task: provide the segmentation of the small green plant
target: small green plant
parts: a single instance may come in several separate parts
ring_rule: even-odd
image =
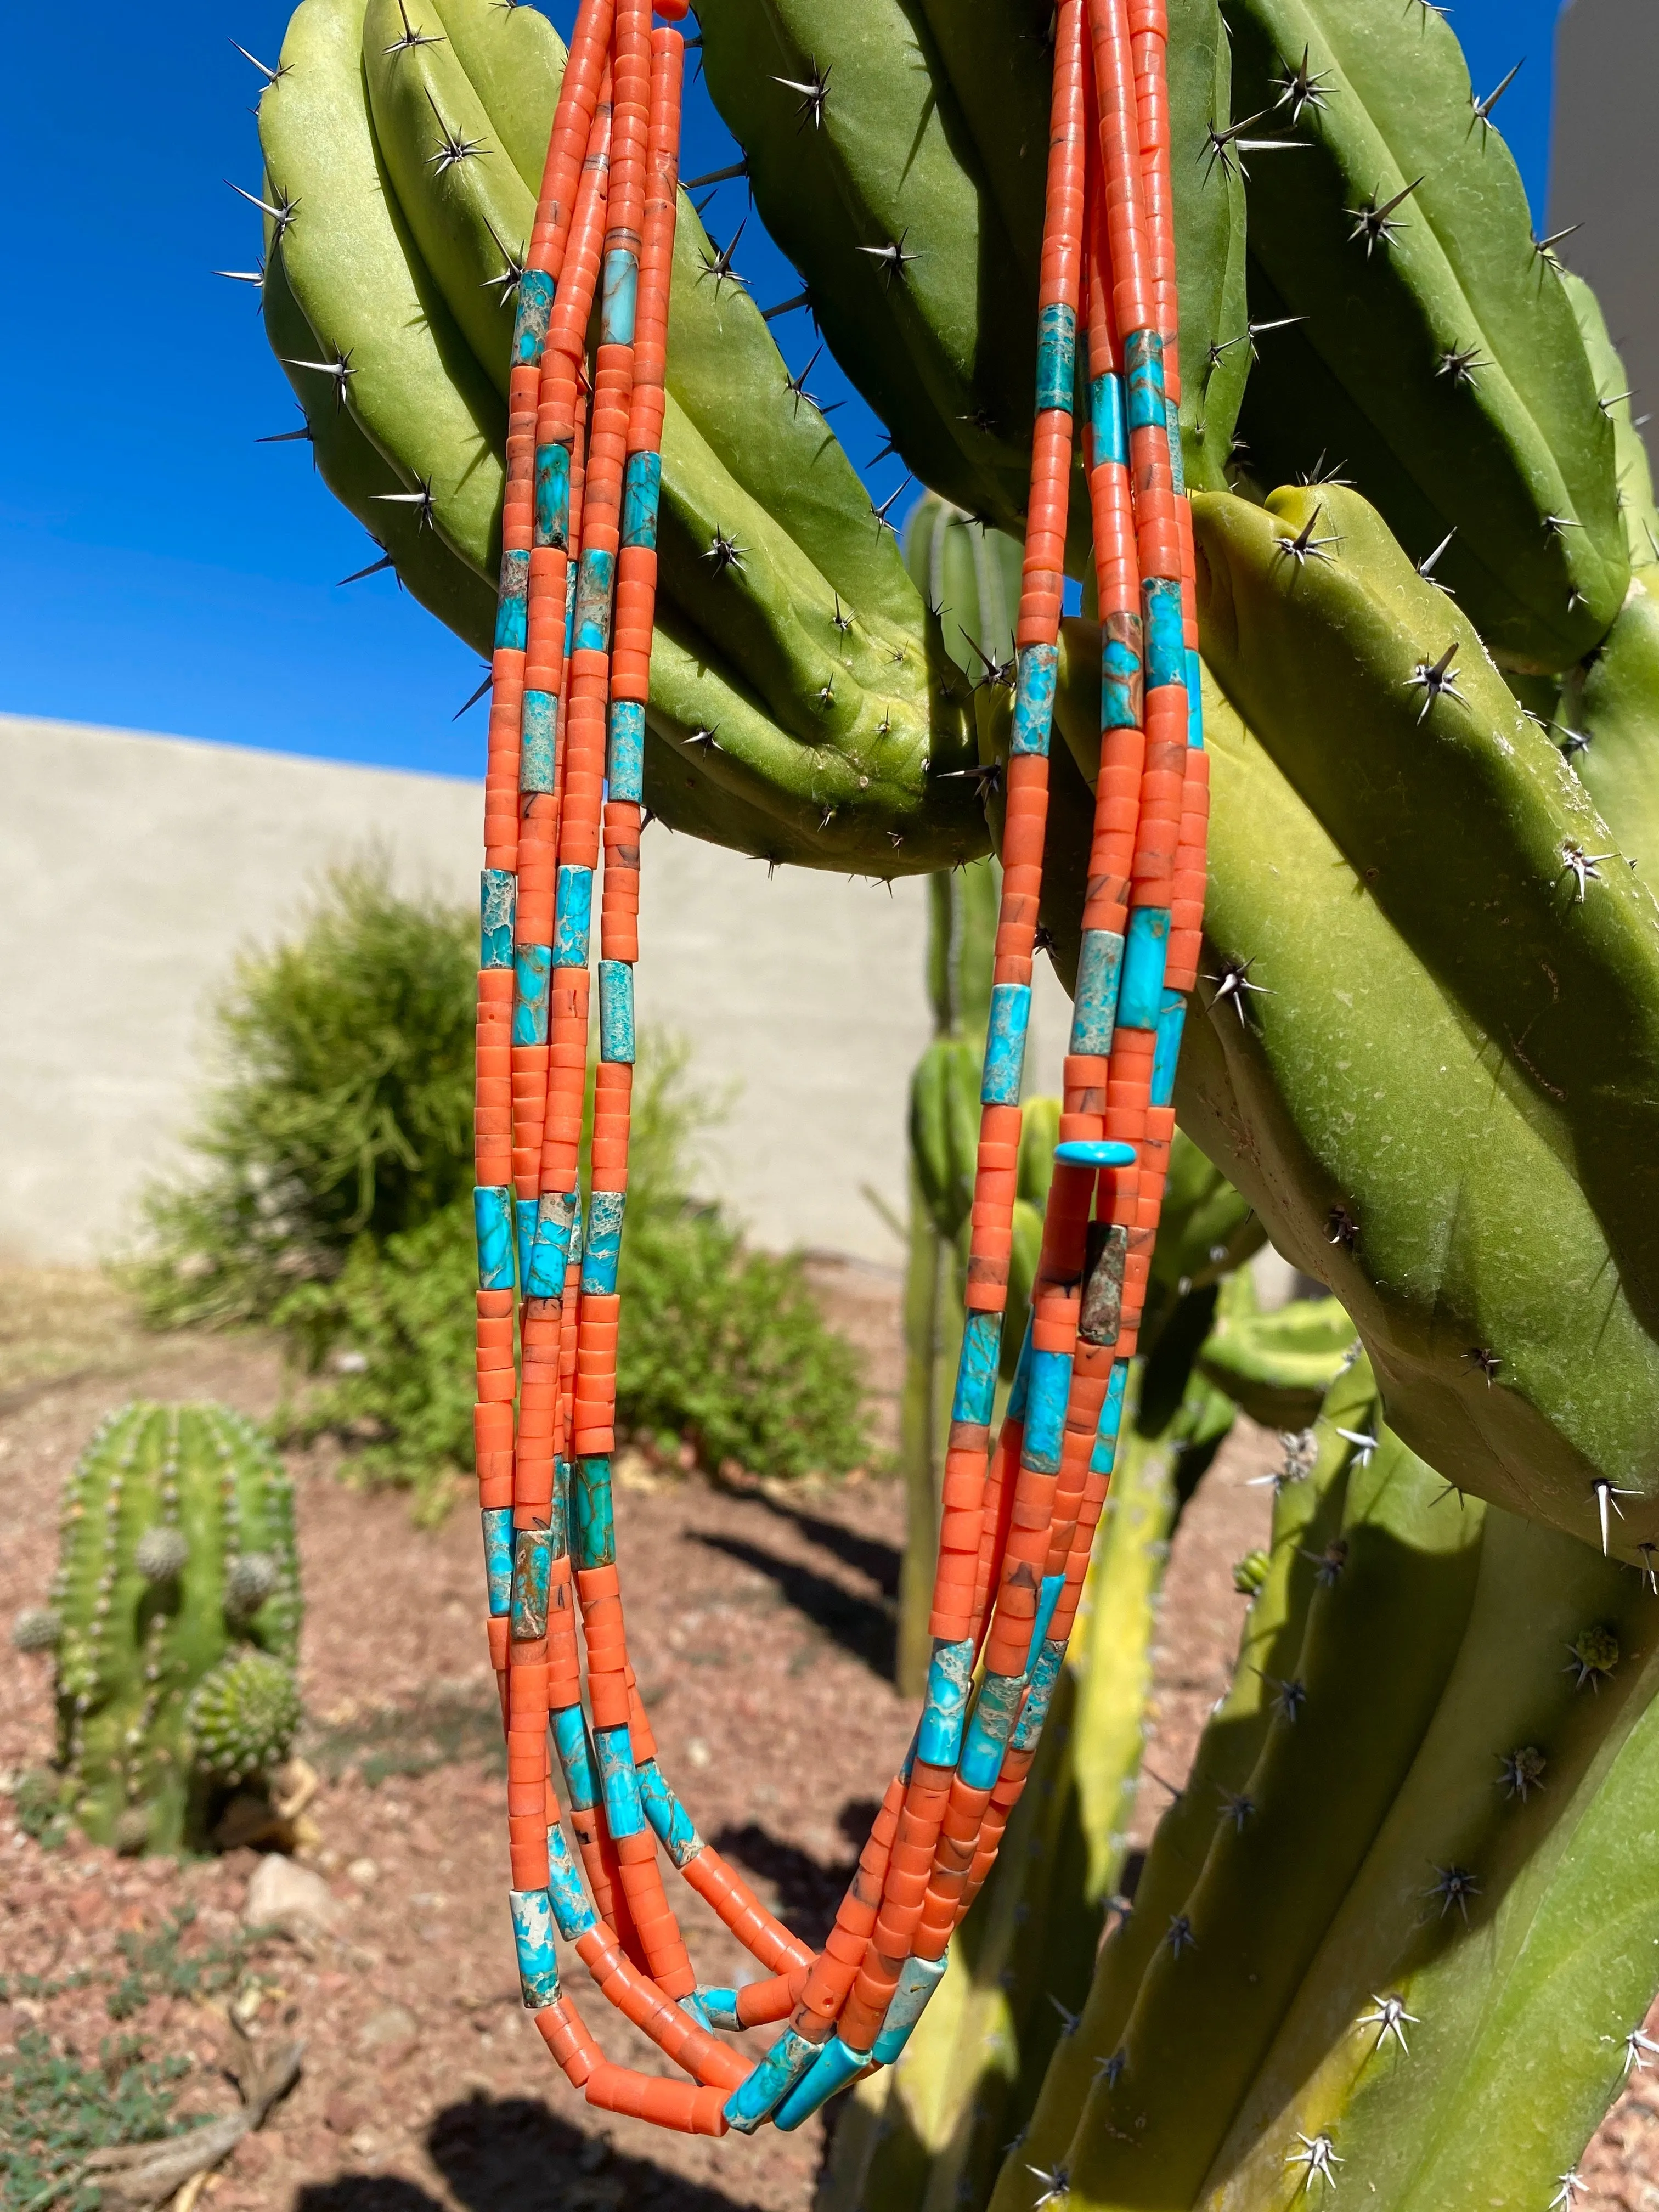
[[[14,1814],[18,1828],[46,1850],[57,1850],[66,1841],[70,1824],[62,1807],[60,1778],[46,1769],[35,1768],[24,1773],[18,1781],[14,1796]]]
[[[62,1817],[71,1815],[93,1838],[131,1852],[202,1845],[229,1789],[257,1779],[283,1757],[300,1719],[293,1668],[301,1613],[290,1481],[265,1440],[243,1417],[216,1404],[168,1406],[138,1401],[111,1416],[90,1442],[64,1488],[59,1562],[48,1606],[21,1616],[22,1648],[53,1652],[58,1716],[57,1775],[26,1775],[15,1798],[21,1823],[43,1844],[61,1840]]]
[[[823,1322],[798,1255],[778,1256],[745,1249],[738,1231],[716,1208],[696,1208],[688,1201],[633,1226],[624,1244],[621,1282],[624,1299],[617,1376],[619,1419],[654,1433],[676,1429],[696,1444],[702,1464],[714,1468],[732,1459],[748,1469],[787,1476],[846,1472],[869,1457],[858,1360],[850,1346]]]
[[[59,2212],[96,2212],[101,2196],[94,2180],[73,2179],[88,2154],[112,2147],[152,2142],[184,2132],[187,2124],[175,2115],[176,2084],[190,2069],[190,2060],[179,2056],[148,2060],[136,2038],[105,2039],[95,2068],[73,2056],[55,2054],[45,2034],[31,2030],[21,2034],[15,2052],[0,2056],[0,2207],[6,2212],[26,2212],[51,2204]]]
[[[106,2009],[112,2021],[126,2021],[152,2002],[164,1996],[209,1996],[235,1987],[246,1965],[250,1948],[249,1939],[238,1929],[226,1941],[192,1944],[188,1938],[198,1915],[194,1907],[187,1905],[170,1915],[162,1928],[152,1936],[126,1930],[116,1939],[125,1971],[106,1996]]]
[[[332,1277],[360,1235],[383,1240],[428,1221],[470,1186],[476,925],[457,908],[394,893],[384,864],[370,860],[335,872],[297,937],[270,951],[245,955],[216,1017],[222,1076],[191,1144],[205,1170],[193,1181],[152,1186],[144,1205],[149,1248],[120,1270],[153,1326],[269,1319],[297,1282]]]

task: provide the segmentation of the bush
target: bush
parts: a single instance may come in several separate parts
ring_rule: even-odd
[[[618,1351],[618,1426],[686,1438],[710,1468],[727,1460],[779,1475],[847,1471],[869,1453],[857,1356],[823,1322],[798,1260],[750,1251],[720,1209],[696,1206],[686,1194],[690,1143],[711,1108],[684,1085],[684,1050],[647,1044],[636,1077],[629,1198],[620,1273],[623,1317]],[[454,1473],[471,1467],[473,1236],[469,1200],[383,1243],[362,1237],[336,1279],[294,1290],[276,1312],[312,1370],[329,1376],[292,1422],[299,1434],[339,1433],[353,1445],[353,1464],[366,1480],[413,1487],[421,1518],[441,1515],[453,1493]]]
[[[393,893],[383,863],[337,871],[297,939],[269,952],[245,955],[215,1019],[225,1070],[191,1146],[205,1169],[195,1180],[152,1187],[143,1203],[149,1249],[121,1271],[151,1326],[270,1319],[295,1284],[336,1275],[359,1236],[390,1240],[428,1221],[469,1188],[477,925],[465,912]]]
[[[364,1480],[413,1488],[421,1516],[441,1514],[471,1456],[472,1356],[471,1096],[477,921],[467,913],[395,895],[381,864],[337,872],[294,942],[242,959],[216,1019],[224,1073],[192,1146],[205,1167],[195,1181],[153,1188],[145,1202],[150,1246],[122,1270],[152,1326],[263,1321],[286,1335],[297,1364],[319,1382],[289,1419],[291,1434],[339,1433]],[[690,1200],[695,1141],[716,1109],[685,1083],[685,1049],[644,1039],[635,1078],[618,1370],[618,1423],[689,1439],[709,1467],[728,1459],[776,1474],[846,1470],[868,1455],[856,1356],[823,1322],[798,1261],[748,1251],[729,1218]]]

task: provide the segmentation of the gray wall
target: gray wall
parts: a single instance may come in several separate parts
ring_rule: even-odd
[[[34,1260],[85,1263],[114,1249],[132,1233],[134,1195],[147,1176],[174,1164],[201,1087],[209,1008],[240,945],[270,942],[293,923],[326,866],[380,842],[402,884],[476,900],[480,794],[467,783],[117,731],[0,716],[0,1253]],[[905,1091],[928,1024],[922,981],[924,894],[915,880],[886,889],[801,870],[777,871],[653,827],[644,841],[640,1018],[688,1036],[701,1083],[734,1094],[728,1118],[707,1146],[705,1187],[732,1202],[762,1243],[797,1243],[896,1263],[901,1249],[860,1191],[866,1182],[903,1211]],[[1039,995],[1031,1088],[1058,1089],[1065,1005],[1052,981]]]
[[[1644,431],[1650,459],[1659,461],[1659,165],[1654,149],[1659,132],[1659,0],[1571,0],[1557,23],[1549,230],[1582,222],[1583,228],[1559,249],[1569,265],[1595,287],[1634,390],[1633,412],[1656,416]]]

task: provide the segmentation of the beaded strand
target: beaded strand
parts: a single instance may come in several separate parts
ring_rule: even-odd
[[[701,1838],[662,1772],[628,1655],[611,1497],[620,1242],[626,1212],[642,794],[684,40],[641,0],[583,0],[555,119],[513,342],[503,548],[486,789],[477,1097],[477,1447],[492,1656],[507,1738],[511,1907],[525,1998],[554,2057],[592,2105],[690,2132],[795,2126],[857,2074],[896,2059],[944,1972],[950,1938],[986,1878],[1036,1752],[1107,1493],[1167,1167],[1175,1060],[1201,929],[1207,789],[1199,712],[1192,529],[1180,475],[1178,363],[1163,0],[1060,0],[1038,315],[1036,400],[999,915],[967,1281],[967,1316],[947,1451],[927,1698],[909,1757],[888,1789],[823,1952],[804,1946]],[[1020,1096],[1042,880],[1082,324],[1087,407],[1084,436],[1101,617],[1103,748],[1059,1141],[1030,1319],[1000,1436],[991,1431],[1012,1250]],[[698,1985],[662,1880],[658,1847],[765,1971],[742,1990]],[[556,1930],[613,2004],[693,2079],[647,2075],[609,2063],[559,1981]],[[586,1212],[580,1181],[595,876],[600,887],[597,1060]],[[786,2030],[753,2065],[720,2035],[779,2021]],[[586,343],[596,297],[601,322],[590,377]]]

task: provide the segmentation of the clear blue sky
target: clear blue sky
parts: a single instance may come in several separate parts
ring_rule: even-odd
[[[11,422],[0,480],[0,709],[462,775],[482,772],[483,709],[451,720],[478,677],[477,659],[382,575],[341,590],[334,581],[375,556],[364,534],[313,476],[305,446],[254,443],[297,421],[286,384],[264,343],[252,289],[214,278],[215,267],[252,267],[258,252],[258,217],[221,180],[258,187],[260,167],[251,106],[261,82],[228,40],[274,61],[289,9],[281,0],[179,0],[144,17],[96,0],[88,8],[13,8],[6,27],[10,187],[0,198],[0,295],[9,311],[0,359],[0,415]],[[1452,15],[1482,90],[1528,55],[1499,113],[1541,220],[1545,202],[1551,38],[1557,0],[1460,0]],[[735,153],[699,89],[688,107],[687,173],[720,166]],[[763,302],[793,292],[797,283],[750,221],[738,260]],[[855,399],[835,420],[855,461],[867,461],[881,435]],[[722,240],[744,207],[742,185],[724,187],[708,219]],[[810,325],[798,315],[779,328],[793,367],[811,347]],[[825,357],[813,381],[824,398],[846,389]],[[871,478],[883,496],[900,480],[891,462]],[[550,0],[547,11],[567,29],[573,0]]]

